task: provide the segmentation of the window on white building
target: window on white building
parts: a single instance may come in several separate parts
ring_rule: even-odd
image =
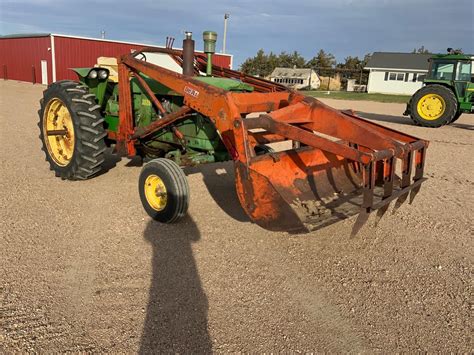
[[[387,72],[385,72],[385,79],[383,80],[398,81],[403,81],[405,78],[405,73]]]

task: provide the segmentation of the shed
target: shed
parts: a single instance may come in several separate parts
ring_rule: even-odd
[[[69,68],[82,67],[91,67],[95,65],[98,57],[116,57],[146,47],[165,48],[161,46],[129,42],[46,33],[37,33],[33,34],[21,34],[0,36],[0,78],[37,83],[48,84],[59,80],[76,79],[74,72]],[[233,55],[216,53],[213,58],[213,63],[227,68],[232,68]],[[168,67],[166,61],[158,64]]]
[[[320,85],[320,79],[317,73],[313,69],[307,68],[288,68],[276,67],[270,75],[270,80],[277,83],[280,83],[288,87],[295,89],[302,89],[306,88],[313,89],[318,89]]]

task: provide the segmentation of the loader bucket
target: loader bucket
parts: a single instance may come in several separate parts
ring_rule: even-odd
[[[277,136],[302,143],[300,148],[254,156],[246,162],[236,161],[236,186],[241,205],[253,221],[265,229],[297,233],[315,230],[354,215],[359,214],[352,234],[357,233],[367,219],[370,212],[378,209],[380,218],[386,211],[391,200],[397,199],[402,203],[411,190],[413,196],[418,192],[422,177],[425,149],[428,143],[367,121],[350,113],[334,110],[311,98],[307,98],[301,102],[254,118],[245,118],[244,122],[249,137]],[[412,160],[416,152],[416,171],[411,182]],[[400,161],[401,179],[395,175],[396,160]],[[260,129],[259,133],[252,135],[254,129]],[[251,145],[252,138],[246,143]]]
[[[307,147],[281,153],[276,161],[271,157],[259,156],[249,170],[241,163],[236,170],[237,178],[237,191],[246,211],[256,223],[266,229],[280,231],[302,232],[319,228],[359,213],[361,201],[352,201],[355,197],[360,199],[362,183],[360,177],[355,172],[351,164],[335,155]]]

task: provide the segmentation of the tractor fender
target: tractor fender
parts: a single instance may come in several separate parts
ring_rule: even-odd
[[[94,67],[89,67],[91,68],[71,68],[69,69],[73,71],[78,75],[78,79],[83,79],[87,77],[89,73],[93,68]]]
[[[88,87],[90,92],[91,93],[95,94],[98,104],[102,106],[104,102],[104,99],[108,81],[108,77],[110,73],[109,69],[101,67],[91,67],[87,68],[69,68],[77,74],[79,82],[80,82]],[[93,70],[103,70],[107,71],[107,79],[93,78],[95,79],[89,78],[89,73]]]

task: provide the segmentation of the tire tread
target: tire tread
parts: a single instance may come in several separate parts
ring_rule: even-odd
[[[74,180],[82,180],[90,178],[96,175],[102,170],[102,164],[105,160],[104,153],[107,150],[104,138],[108,135],[104,127],[104,120],[99,110],[100,106],[96,102],[94,94],[89,94],[84,85],[78,82],[70,80],[65,80],[50,84],[47,89],[43,92],[43,97],[40,101],[39,120],[38,124],[40,131],[40,138],[42,142],[42,149],[45,153],[45,159],[49,162],[51,170],[55,171],[55,174],[63,179]],[[56,164],[49,154],[46,146],[42,126],[43,114],[49,100],[57,97],[62,100],[70,112],[74,126],[74,132],[76,141],[72,160],[66,167],[62,167]]]

